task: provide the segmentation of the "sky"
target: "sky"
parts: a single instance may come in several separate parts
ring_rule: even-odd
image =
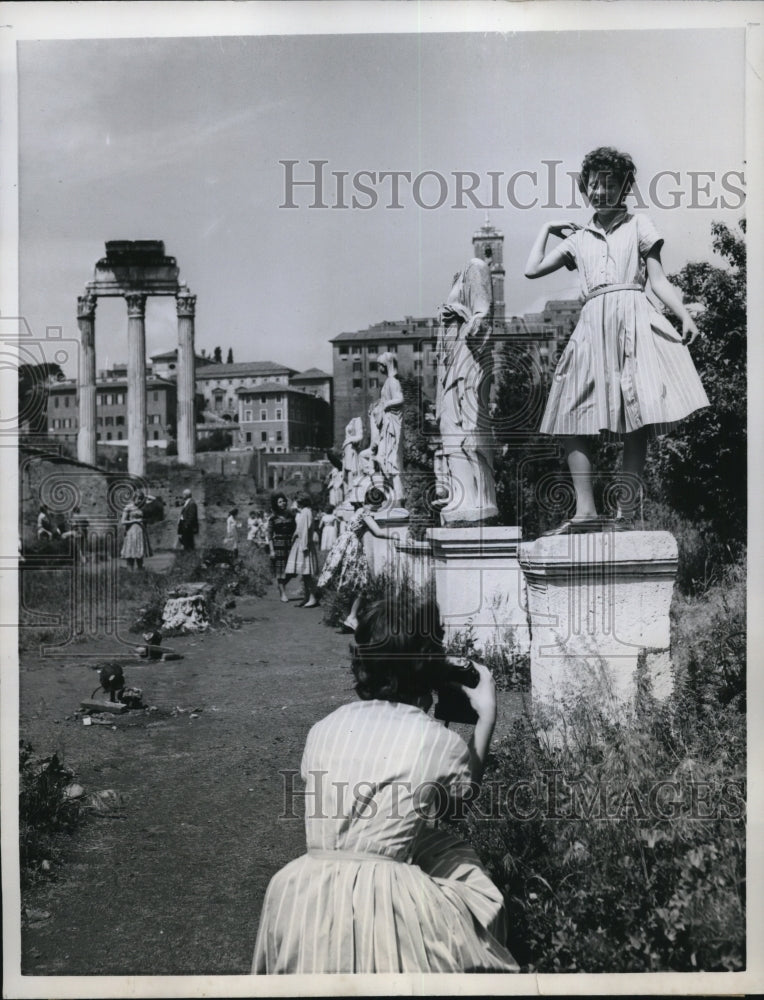
[[[548,220],[589,218],[582,203],[570,210],[568,171],[578,170],[583,154],[598,145],[613,145],[633,155],[649,213],[665,237],[664,266],[674,271],[690,259],[710,259],[710,225],[718,219],[733,225],[743,213],[740,196],[722,189],[722,175],[744,169],[743,32],[739,29],[440,34],[313,35],[21,41],[18,50],[20,216],[20,305],[35,337],[54,325],[76,338],[76,303],[108,239],[162,239],[197,299],[196,348],[232,350],[236,361],[274,360],[301,370],[315,365],[331,372],[331,337],[385,320],[433,315],[448,293],[453,274],[471,255],[471,234],[485,222],[486,211],[468,203],[458,209],[454,171],[474,171],[479,201],[491,203],[491,172],[501,175],[498,205],[487,216],[505,235],[506,307],[510,315],[539,309],[548,298],[576,297],[576,277],[566,271],[531,282],[523,277],[523,266],[538,228]],[[397,208],[391,208],[391,181],[376,181],[377,206],[310,208],[311,191],[294,187],[294,208],[287,208],[283,160],[295,160],[294,178],[309,179],[316,159],[326,160],[324,203],[337,206],[334,172],[347,172],[345,202],[352,201],[352,176],[359,171],[434,171],[446,178],[446,204],[432,209],[440,193],[435,175],[423,179],[418,193],[402,178]],[[122,300],[100,300],[95,318],[98,369],[126,359],[126,307]],[[174,302],[156,297],[147,303],[147,353],[172,349],[177,341]],[[726,197],[730,207],[691,207],[691,171],[713,172],[695,202]],[[558,161],[562,208],[549,207],[544,161]],[[656,193],[667,206],[675,189],[680,206],[662,208],[649,199],[649,181],[660,171],[678,171],[680,181],[665,177]],[[524,170],[538,173],[517,179],[515,206],[505,191],[510,176]]]

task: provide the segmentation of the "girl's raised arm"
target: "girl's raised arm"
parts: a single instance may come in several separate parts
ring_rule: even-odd
[[[659,246],[655,246],[648,254],[646,258],[646,268],[651,288],[660,301],[676,315],[682,321],[682,342],[691,345],[699,334],[699,330],[685,306],[678,291],[668,280],[662,266]]]
[[[581,227],[575,223],[566,221],[549,223],[542,227],[531,249],[525,268],[525,277],[533,279],[553,272],[566,265],[566,256],[558,247],[546,254],[546,244],[549,236],[553,235],[563,239]]]

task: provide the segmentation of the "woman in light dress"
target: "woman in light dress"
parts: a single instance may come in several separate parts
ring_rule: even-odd
[[[435,816],[443,816],[480,781],[495,724],[496,700],[493,678],[485,665],[475,664],[480,679],[475,689],[461,688],[478,716],[469,745],[457,734],[428,715],[445,664],[437,609],[431,604],[412,605],[399,595],[371,606],[358,625],[352,664],[358,701],[345,704],[311,728],[300,767],[305,785],[307,852],[274,875],[266,892],[253,958],[253,973],[300,974],[514,972],[519,968],[507,949],[503,897],[482,867],[472,847],[432,823]]]
[[[128,567],[132,570],[143,570],[143,561],[145,554],[145,537],[143,527],[143,514],[139,507],[131,501],[125,507],[122,514],[121,523],[125,530],[125,534],[121,551],[121,558],[126,560]]]
[[[239,544],[239,530],[243,525],[237,520],[239,512],[237,508],[232,508],[229,513],[226,522],[226,531],[223,544],[225,548],[232,552],[236,558],[238,558]]]
[[[296,517],[294,534],[291,548],[285,568],[285,582],[295,576],[302,576],[304,596],[298,607],[316,607],[318,603],[314,580],[319,568],[314,537],[313,518],[310,496],[302,495],[297,498],[298,513]]]

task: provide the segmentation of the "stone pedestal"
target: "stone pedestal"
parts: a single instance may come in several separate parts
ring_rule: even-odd
[[[90,294],[78,297],[77,305],[80,348],[78,376],[79,412],[79,425],[77,439],[77,457],[79,461],[92,465],[96,465],[96,367],[95,344],[95,319],[96,297]]]
[[[524,580],[516,557],[522,530],[518,527],[483,526],[471,528],[432,528],[427,534],[431,544],[436,595],[440,609],[447,640],[472,625],[478,647],[499,646],[510,652],[528,653],[530,642]]]
[[[396,542],[406,542],[408,537],[409,519],[409,512],[404,508],[393,508],[373,514],[374,519],[381,529],[393,536],[389,538],[378,538],[367,531],[364,536],[364,546],[373,577],[383,574],[394,576],[397,555]]]
[[[145,318],[146,294],[127,294],[126,298],[128,310],[128,336],[127,419],[128,459],[128,471],[133,475],[144,476],[146,465],[146,426],[147,420],[146,377]]]
[[[613,532],[544,537],[520,545],[519,561],[527,581],[532,635],[531,652],[532,699],[536,707],[563,710],[567,698],[584,694],[590,704],[613,710],[630,705],[636,690],[637,667],[643,668],[657,698],[664,698],[672,691],[669,612],[677,565],[677,543],[667,532]]]

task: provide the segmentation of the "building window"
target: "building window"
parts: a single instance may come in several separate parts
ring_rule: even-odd
[[[153,440],[158,440],[159,438],[159,431],[156,431],[156,429],[153,433]]]
[[[262,430],[261,435],[261,442],[267,442],[267,432]]]
[[[59,399],[60,398],[56,397],[54,399],[54,408],[59,408]]]
[[[107,432],[106,437],[107,441],[111,441],[112,439],[112,432]]]
[[[414,371],[422,371],[422,359],[418,359],[414,361]]]
[[[281,394],[280,394],[275,397],[275,402],[278,404],[282,402],[282,398]]]
[[[251,443],[252,439],[252,435],[251,432],[247,432],[246,435],[246,443]]]
[[[96,441],[101,441],[101,433],[97,432],[96,435]]]
[[[276,436],[276,440],[279,442],[283,441],[283,435],[281,431],[277,431]]]
[[[252,410],[246,410],[245,409],[244,416],[245,421],[252,421]]]
[[[358,389],[362,388],[363,380],[359,378],[354,378],[352,381],[352,385],[353,389]]]
[[[105,404],[108,405],[112,405],[112,402],[113,398],[111,393],[107,393],[104,398]]]
[[[368,363],[368,367],[369,371],[376,371],[378,370],[378,366],[376,361],[371,361]]]
[[[362,363],[359,361],[354,361],[352,367],[353,372],[361,372],[362,370]]]
[[[367,351],[368,355],[376,355],[377,353],[377,346],[372,344],[368,345],[367,346]]]
[[[97,416],[97,426],[102,426],[103,422],[103,418],[99,416],[98,418]]]
[[[111,416],[107,416],[104,418],[104,422],[106,426],[113,426],[114,422],[114,418]]]
[[[397,345],[393,344],[389,345],[388,344],[387,350],[388,352],[393,354],[397,354]]]
[[[376,377],[373,377],[369,378],[369,387],[370,389],[377,388],[378,386],[378,380]]]
[[[67,396],[68,397],[64,397],[64,406],[68,408],[69,406],[69,397]]]
[[[117,440],[122,440],[123,438],[123,434],[120,430],[118,433],[117,431]]]
[[[261,411],[260,417],[261,421],[266,421],[267,419],[267,412],[265,411]]]
[[[277,421],[282,419],[282,410],[277,408],[276,413],[276,417]]]
[[[115,419],[115,425],[119,426],[123,426],[125,423],[125,417],[123,416],[116,416]]]
[[[159,399],[159,392],[154,390],[153,395],[153,401],[157,402]]]
[[[421,354],[422,352],[422,342],[418,342],[413,345],[413,353],[416,354]]]
[[[347,357],[348,355],[348,347],[346,346],[340,346],[339,349],[339,353],[340,357]]]
[[[267,400],[267,397],[265,396],[261,396],[261,404],[265,404]]]

